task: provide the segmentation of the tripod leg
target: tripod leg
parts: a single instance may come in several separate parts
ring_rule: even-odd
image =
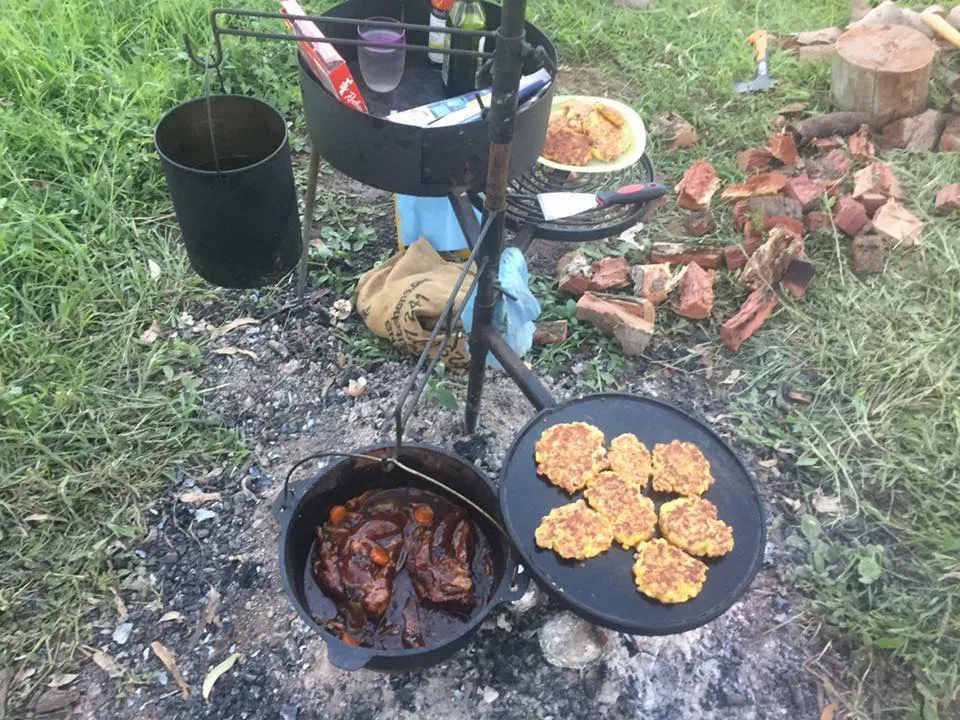
[[[302,301],[305,294],[309,253],[311,241],[313,218],[316,200],[316,193],[320,156],[318,151],[314,148],[311,152],[308,170],[308,178],[302,227],[302,252],[297,277],[297,289],[298,299]]]

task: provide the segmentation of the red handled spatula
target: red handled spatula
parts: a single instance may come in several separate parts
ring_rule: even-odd
[[[668,192],[662,183],[653,183],[628,185],[615,191],[602,191],[594,194],[588,193],[560,192],[538,194],[537,198],[545,220],[552,221],[575,215],[594,209],[617,205],[642,203],[659,199]]]

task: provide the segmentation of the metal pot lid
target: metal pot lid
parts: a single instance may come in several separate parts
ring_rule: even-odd
[[[627,394],[605,393],[590,395],[540,412],[523,430],[515,442],[502,469],[499,493],[503,522],[525,566],[542,585],[571,610],[594,624],[635,635],[664,635],[688,631],[708,623],[728,610],[746,592],[761,564],[766,540],[766,528],[761,499],[747,470],[723,440],[704,424],[662,401]],[[618,544],[598,557],[583,561],[564,561],[552,551],[536,547],[534,532],[548,511],[575,500],[536,474],[535,445],[544,429],[552,425],[577,421],[589,422],[602,430],[608,441],[620,434],[633,433],[652,450],[653,445],[679,439],[697,444],[709,461],[716,481],[704,497],[716,504],[720,518],[734,528],[735,550],[722,558],[708,560],[707,580],[700,594],[688,602],[668,606],[646,597],[635,588],[632,570],[634,551],[623,550]],[[657,506],[674,496],[651,494]]]

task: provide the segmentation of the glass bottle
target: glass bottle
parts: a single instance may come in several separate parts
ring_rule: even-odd
[[[476,89],[476,74],[480,66],[481,58],[461,55],[444,55],[442,76],[446,97],[455,97]],[[448,27],[467,30],[485,30],[487,21],[485,11],[480,0],[456,0],[449,12]],[[481,46],[481,38],[448,34],[447,41],[452,49],[479,50]]]

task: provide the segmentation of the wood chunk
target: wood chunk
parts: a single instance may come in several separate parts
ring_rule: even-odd
[[[788,216],[771,216],[765,218],[763,226],[764,230],[769,232],[775,228],[780,228],[794,236],[798,240],[802,240],[804,233],[804,225],[802,221]]]
[[[802,259],[798,259],[791,263],[780,282],[780,286],[795,299],[799,300],[803,298],[815,275],[814,269],[811,263]]]
[[[784,173],[776,171],[755,175],[742,184],[730,186],[723,193],[721,197],[725,200],[737,199],[776,194],[786,185],[788,178]]]
[[[851,244],[851,264],[854,272],[860,274],[874,274],[883,272],[886,248],[883,238],[874,234],[862,234],[854,238]]]
[[[845,31],[837,41],[837,56],[833,59],[832,90],[835,105],[842,110],[867,113],[874,122],[887,123],[899,118],[917,115],[925,109],[936,50],[935,45],[920,32],[901,24],[876,27],[858,27]]]
[[[698,264],[702,267],[715,269],[723,266],[723,249],[713,246],[706,246],[686,245],[678,243],[655,242],[652,247],[650,255],[650,263],[665,263],[685,265],[692,263]]]
[[[690,148],[699,142],[699,135],[695,127],[680,115],[672,112],[667,112],[656,115],[651,122],[651,134],[664,143],[670,143],[668,150],[673,151]]]
[[[772,156],[785,165],[790,166],[794,165],[799,158],[794,137],[791,133],[780,133],[772,136],[768,139],[768,144],[767,148]]]
[[[562,343],[568,339],[569,326],[567,320],[560,320],[556,321],[545,321],[537,323],[533,338],[534,345],[543,346]]]
[[[684,222],[684,229],[688,237],[702,237],[711,234],[716,230],[717,226],[716,222],[710,210],[704,210],[687,217]]]
[[[785,188],[784,193],[787,197],[796,200],[804,211],[811,210],[821,204],[824,193],[823,187],[819,184],[812,181],[806,173],[792,177],[788,182]]]
[[[769,150],[752,148],[737,153],[736,160],[737,167],[745,174],[749,174],[768,171],[772,166],[774,157]]]
[[[850,196],[844,196],[839,198],[833,212],[833,222],[835,226],[850,237],[856,236],[870,222],[864,206]]]
[[[784,216],[800,219],[804,216],[802,206],[796,199],[779,195],[750,198],[747,202],[748,212],[752,215],[761,214],[765,217]]]
[[[720,181],[713,166],[705,160],[701,160],[694,163],[686,172],[675,188],[678,195],[677,200],[678,207],[695,211],[707,209],[713,196],[720,186]]]
[[[854,174],[854,184],[853,197],[859,200],[861,197],[871,194],[879,195],[885,198],[892,197],[896,199],[902,199],[905,195],[898,178],[887,165],[880,162],[875,162]]]
[[[952,184],[946,186],[939,191],[936,197],[935,204],[935,213],[942,215],[948,214],[960,211],[960,184]]]
[[[577,303],[577,318],[582,321],[589,322],[616,339],[625,355],[633,357],[641,356],[649,344],[654,331],[654,324],[645,319],[623,309],[616,304],[586,292]]]
[[[724,344],[733,351],[737,351],[748,338],[752,336],[761,325],[769,318],[779,301],[776,294],[762,288],[752,292],[736,315],[727,320],[720,329],[720,337]]]
[[[680,282],[679,289],[680,294],[677,312],[682,316],[690,319],[699,320],[708,318],[712,313],[714,298],[713,282],[714,278],[714,272],[703,269],[695,263],[688,266]]]
[[[801,32],[795,36],[797,44],[801,46],[816,45],[833,45],[840,36],[842,31],[836,27],[828,27],[817,30]]]
[[[875,121],[869,114],[860,112],[837,112],[809,118],[788,125],[789,129],[796,135],[799,145],[806,145],[817,139],[835,136],[846,137],[858,131],[863,124],[875,125]]]
[[[724,250],[726,264],[728,269],[733,270],[739,269],[745,266],[749,259],[764,242],[762,236],[756,235],[752,235],[744,238],[742,245],[727,246]]]
[[[633,266],[629,271],[634,284],[634,292],[636,296],[647,300],[654,305],[658,305],[666,301],[673,284],[673,277],[668,263],[654,264]]]
[[[797,51],[797,61],[800,63],[806,63],[822,61],[834,58],[837,52],[835,44],[821,44],[819,45],[800,46]]]
[[[960,114],[951,114],[946,117],[944,128],[937,147],[940,152],[953,152],[960,151]]]
[[[941,112],[934,110],[928,110],[918,115],[897,120],[885,126],[882,132],[882,140],[884,147],[891,149],[901,148],[913,152],[928,152],[933,150],[937,147],[946,124],[946,118]]]
[[[773,287],[781,279],[792,262],[802,257],[804,249],[802,240],[798,240],[793,233],[778,227],[772,230],[767,241],[751,256],[738,281],[740,285],[750,290]]]
[[[750,200],[744,199],[735,202],[731,210],[731,216],[732,222],[736,230],[741,231],[743,230]]]
[[[806,165],[809,176],[813,179],[822,180],[840,180],[848,171],[850,166],[850,162],[845,153],[839,149],[829,151],[823,158],[814,158],[809,160]]]
[[[924,223],[896,200],[891,198],[877,212],[873,220],[873,229],[891,245],[913,246],[919,242]]]

